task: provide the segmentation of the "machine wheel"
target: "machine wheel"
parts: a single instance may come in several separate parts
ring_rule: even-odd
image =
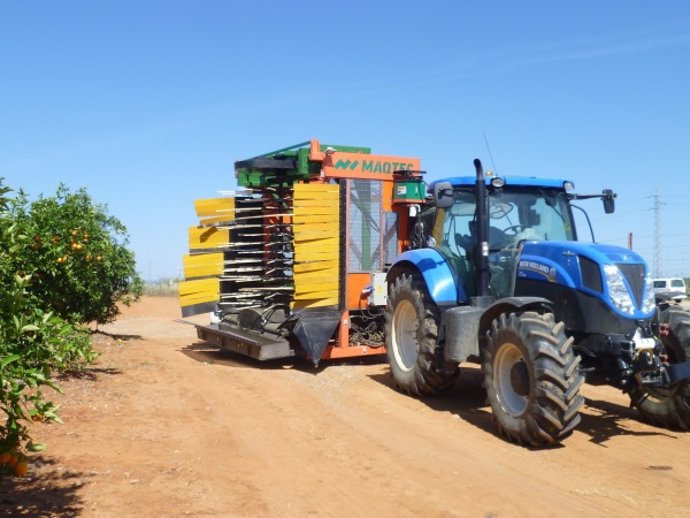
[[[665,389],[639,386],[631,392],[630,397],[643,419],[650,423],[668,428],[686,430],[690,429],[690,384],[683,382],[670,389]],[[665,348],[669,363],[683,362],[690,358],[690,313],[678,307],[670,307],[658,311],[657,320],[659,327],[659,336]]]
[[[445,370],[440,372],[435,369],[435,351],[437,340],[439,317],[438,309],[431,299],[421,278],[416,274],[403,273],[390,284],[388,300],[385,315],[385,343],[392,376],[396,385],[402,392],[413,395],[437,395],[451,388],[459,373],[458,363],[446,362]]]
[[[569,436],[580,421],[579,410],[585,400],[578,392],[585,379],[576,370],[581,358],[573,353],[572,339],[565,336],[563,323],[555,323],[553,314],[541,315],[532,311],[520,314],[503,314],[493,321],[483,353],[482,363],[488,400],[500,433],[517,443],[538,446],[555,444]]]

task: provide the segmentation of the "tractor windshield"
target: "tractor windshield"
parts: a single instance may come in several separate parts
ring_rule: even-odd
[[[501,189],[491,190],[489,194],[489,246],[492,269],[491,287],[497,297],[510,295],[515,260],[521,243],[527,240],[563,241],[576,239],[566,193],[559,189],[507,187]],[[451,262],[463,279],[469,292],[473,292],[474,280],[474,248],[476,244],[476,202],[473,190],[461,188],[454,191],[454,204],[447,208],[439,208],[435,218],[432,233],[436,246]]]
[[[505,189],[490,193],[489,201],[490,205],[489,213],[490,217],[489,242],[491,251],[497,251],[506,248],[515,248],[522,240],[537,240],[560,241],[574,240],[575,237],[566,195],[563,191],[552,189],[516,189],[512,190]]]

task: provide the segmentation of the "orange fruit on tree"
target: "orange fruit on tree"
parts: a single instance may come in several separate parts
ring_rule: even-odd
[[[19,477],[24,477],[27,475],[28,471],[28,463],[25,461],[21,461],[16,464],[15,469],[15,475]]]

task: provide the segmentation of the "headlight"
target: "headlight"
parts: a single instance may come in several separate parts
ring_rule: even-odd
[[[633,315],[635,311],[634,305],[628,289],[625,283],[622,273],[616,265],[604,265],[604,270],[609,293],[611,300],[618,309],[627,314]]]
[[[645,278],[644,296],[643,305],[643,312],[648,313],[652,312],[655,308],[656,303],[655,298],[653,287],[653,283],[652,276],[648,273]]]

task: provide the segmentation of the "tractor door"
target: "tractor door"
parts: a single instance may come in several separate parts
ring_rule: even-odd
[[[437,207],[431,232],[432,237],[427,244],[439,251],[449,263],[458,280],[463,286],[466,293],[470,296],[475,296],[476,290],[474,256],[475,239],[472,230],[474,223],[476,207],[475,195],[470,191],[454,190],[454,204],[446,208]]]

